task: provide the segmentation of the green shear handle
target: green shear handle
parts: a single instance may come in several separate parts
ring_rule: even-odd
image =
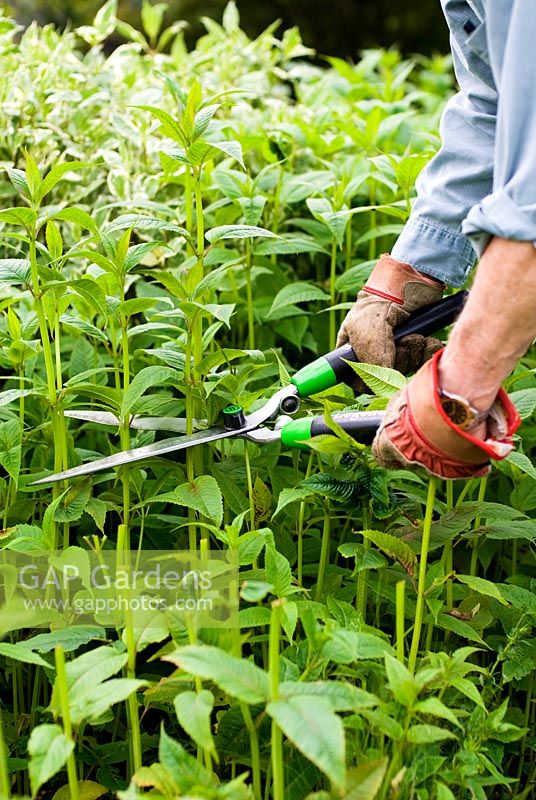
[[[300,397],[303,398],[330,388],[340,383],[352,383],[355,379],[355,372],[347,362],[358,362],[359,358],[350,345],[345,345],[317,359],[297,372],[291,379]],[[412,315],[394,331],[395,342],[410,334],[419,334],[427,336],[452,323],[459,314],[468,295],[468,291],[460,291],[420,310]]]

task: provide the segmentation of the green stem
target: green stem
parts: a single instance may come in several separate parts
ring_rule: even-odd
[[[138,707],[137,695],[134,691],[128,698],[127,703],[127,707],[129,727],[129,737],[131,741],[133,772],[137,772],[142,766],[142,758],[141,735]],[[127,601],[127,609],[125,617],[125,634],[128,654],[127,669],[127,678],[132,679],[136,679],[136,646],[130,608]]]
[[[330,305],[335,306],[336,292],[335,285],[337,276],[336,272],[337,262],[337,243],[334,238],[332,242],[330,268]],[[337,329],[337,314],[336,310],[332,309],[329,312],[329,346],[330,350],[334,349],[336,343]]]
[[[277,599],[272,604],[272,610],[269,635],[269,674],[271,699],[274,703],[279,700],[280,635],[282,606],[283,600]],[[271,731],[271,759],[273,779],[273,789],[272,796],[273,800],[284,800],[284,773],[283,750],[283,738],[282,731],[272,718]]]
[[[479,541],[477,537],[475,537],[472,546],[470,568],[470,576],[476,576],[478,564],[478,553]],[[479,479],[479,489],[477,499],[477,503],[479,504],[484,502],[488,479],[487,476]],[[477,516],[474,521],[473,530],[477,530],[481,524],[481,517]]]
[[[9,774],[7,760],[7,750],[5,740],[4,724],[1,712],[0,713],[0,797],[3,799],[9,800],[10,796],[10,788],[11,784]]]
[[[250,517],[250,529],[251,531],[255,530],[256,525],[255,520],[255,505],[253,493],[253,485],[251,468],[249,455],[248,442],[244,441],[244,452],[246,471]]]
[[[241,711],[249,737],[251,755],[253,791],[255,800],[261,800],[261,777],[260,754],[258,735],[249,707],[245,702],[240,702]]]
[[[330,536],[330,513],[329,502],[327,502],[324,512],[323,530],[321,544],[321,550],[317,578],[317,583],[315,593],[315,600],[319,602],[322,597],[325,573],[329,558]]]
[[[436,477],[430,477],[429,481],[426,505],[426,509],[423,528],[420,561],[415,620],[408,665],[410,672],[414,674],[419,649],[424,611],[427,563],[431,528],[434,506],[436,486]]]
[[[297,558],[298,562],[297,573],[297,579],[300,586],[303,584],[303,534],[305,515],[305,503],[303,500],[300,504],[299,510],[297,532]],[[311,451],[308,460],[305,477],[306,481],[309,477],[312,469],[314,457],[315,456],[314,451]]]
[[[399,580],[396,585],[396,644],[397,656],[400,662],[404,664],[405,656],[404,652],[405,638],[405,592],[406,584],[404,580]]]
[[[364,620],[366,615],[367,597],[366,574],[366,570],[361,570],[358,574],[356,593],[356,608]],[[369,530],[370,524],[367,509],[363,507],[362,512],[362,530]],[[363,537],[363,546],[365,553],[370,547],[370,541],[365,537]]]
[[[65,736],[68,740],[73,741],[70,715],[68,686],[66,674],[64,652],[62,646],[58,645],[55,649],[55,660],[57,680],[62,721]],[[76,769],[76,764],[73,750],[68,757],[67,762],[67,768],[70,796],[70,800],[79,800],[79,787]]]
[[[445,545],[443,554],[445,574],[448,575],[453,572],[453,544],[451,538]],[[454,482],[449,480],[450,481],[446,481],[446,499],[447,511],[451,511],[454,506]],[[452,578],[447,578],[446,585],[446,599],[447,607],[449,610],[453,608],[453,583]]]
[[[245,267],[246,287],[247,308],[248,328],[248,349],[255,350],[255,332],[254,309],[253,297],[252,278],[252,253],[251,240],[247,239],[246,242],[246,263]]]
[[[123,397],[129,387],[130,383],[130,358],[127,320],[121,316],[121,343],[123,375]],[[123,501],[123,522],[126,531],[125,542],[128,550],[130,538],[129,536],[130,514],[130,477],[128,464],[121,469],[121,474]],[[121,419],[120,434],[121,449],[126,450],[130,449],[130,435],[129,418]],[[125,299],[124,288],[122,288],[122,302]]]

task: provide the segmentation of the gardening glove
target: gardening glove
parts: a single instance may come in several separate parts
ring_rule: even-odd
[[[348,313],[338,333],[337,348],[349,342],[360,361],[397,369],[405,374],[413,373],[439,349],[444,345],[436,339],[415,334],[405,337],[395,346],[393,329],[408,318],[411,313],[441,299],[444,289],[444,285],[418,272],[408,264],[383,254],[377,263],[366,285],[357,295],[357,300]],[[361,391],[364,385],[358,380],[354,387]]]
[[[373,455],[380,465],[390,469],[421,466],[431,475],[447,479],[462,479],[484,476],[490,471],[489,459],[502,460],[513,450],[512,436],[521,422],[515,408],[505,392],[501,388],[487,416],[485,439],[478,438],[467,430],[463,430],[448,417],[440,401],[438,378],[438,365],[443,351],[439,351],[417,372],[404,389],[391,398],[383,420],[376,434],[372,448]]]

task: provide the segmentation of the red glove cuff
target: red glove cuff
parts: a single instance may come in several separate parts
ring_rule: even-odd
[[[429,472],[444,478],[467,478],[486,475],[489,470],[489,459],[502,460],[513,450],[512,436],[519,426],[521,421],[515,408],[505,392],[501,389],[490,412],[487,437],[484,441],[459,428],[446,414],[440,402],[438,391],[438,364],[443,351],[439,351],[423,366],[388,409],[385,420],[378,434],[375,449],[381,461],[386,464],[385,451],[389,450],[394,458],[398,454],[404,463],[424,466]]]

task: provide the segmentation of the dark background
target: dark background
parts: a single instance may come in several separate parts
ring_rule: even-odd
[[[380,45],[386,47],[396,45],[405,53],[448,52],[448,38],[439,0],[268,0],[237,0],[242,27],[253,38],[276,19],[281,19],[283,27],[299,25],[305,44],[316,49],[319,53],[353,58],[364,48]],[[102,2],[98,0],[8,0],[7,4],[24,25],[36,20],[41,23],[54,22],[62,27],[69,21],[76,25],[89,23]],[[188,37],[190,44],[204,31],[198,21],[201,16],[209,16],[219,21],[227,0],[170,0],[166,20],[185,19],[191,24]],[[139,10],[142,0],[120,0],[119,16],[139,28]]]

